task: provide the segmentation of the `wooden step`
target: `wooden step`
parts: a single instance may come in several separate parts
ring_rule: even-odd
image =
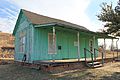
[[[93,62],[93,65],[98,65],[102,63],[99,62]],[[92,65],[92,62],[89,62],[91,63],[89,63],[87,64]]]
[[[93,68],[97,68],[102,67],[102,64],[98,64],[100,65],[94,65]]]
[[[97,61],[93,62],[93,65],[92,62],[89,62],[87,66],[93,68],[103,67],[101,66],[103,65],[99,62],[95,62]]]
[[[115,61],[120,61],[120,58],[115,58]]]

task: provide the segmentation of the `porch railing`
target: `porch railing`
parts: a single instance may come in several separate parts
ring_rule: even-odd
[[[104,51],[100,52],[98,49],[94,48],[94,58],[96,61],[96,51],[99,53],[101,53],[102,64],[103,66],[104,62],[104,57],[103,52]]]
[[[94,66],[94,63],[93,54],[94,56],[93,52],[89,51],[88,49],[84,48],[84,52],[85,60],[86,65],[90,67],[90,65],[86,62],[88,62],[87,59],[87,52],[90,54],[92,63],[92,66]]]

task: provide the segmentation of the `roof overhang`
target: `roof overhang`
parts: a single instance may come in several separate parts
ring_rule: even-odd
[[[67,25],[65,24],[59,23],[53,22],[55,23],[51,23],[41,24],[34,24],[35,26],[34,25],[35,28],[44,27],[44,28],[53,27],[54,26],[55,27],[60,26],[58,27],[63,27],[71,29],[78,31],[85,32],[86,33],[90,33],[96,35],[96,32],[90,31],[91,30],[86,30],[74,27],[74,26]]]
[[[55,23],[51,23],[41,24],[34,24],[35,26],[33,27],[37,28],[44,27],[44,28],[53,27],[54,26],[55,27],[59,26],[71,29],[82,32],[95,35],[97,38],[102,39],[100,38],[104,39],[102,38],[109,39],[120,39],[112,36],[110,36],[107,34],[99,32],[95,32],[88,30],[86,30],[74,27],[75,26],[71,26],[64,24],[53,22]]]
[[[96,33],[98,37],[98,38],[102,38],[103,40],[103,38],[108,39],[120,39],[112,36],[110,36],[107,34],[99,32],[96,32]]]

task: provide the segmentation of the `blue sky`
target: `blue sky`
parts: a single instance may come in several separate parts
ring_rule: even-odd
[[[115,5],[117,4],[117,0],[33,0],[35,1],[31,0],[0,0],[0,31],[8,32],[12,32],[14,28],[17,17],[18,17],[19,11],[21,8],[35,12],[39,14],[40,14],[56,18],[68,21],[74,23],[84,26],[93,31],[97,31],[98,29],[103,28],[103,22],[102,24],[99,20],[98,22],[96,15],[100,12],[100,7],[99,5],[103,2],[111,3],[111,2]]]
[[[13,28],[14,28],[15,22],[16,21],[19,10],[18,6],[15,4],[14,4],[7,0],[0,0],[0,31],[8,32],[12,32]]]
[[[91,1],[87,9],[86,10],[87,15],[89,15],[90,19],[96,19],[97,18],[96,15],[99,14],[99,13],[101,9],[100,4],[101,6],[102,2],[107,2],[105,3],[111,4],[112,3],[114,8],[115,5],[117,5],[117,0],[91,0]]]

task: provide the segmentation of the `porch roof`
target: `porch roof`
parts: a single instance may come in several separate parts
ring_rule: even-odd
[[[88,33],[90,33],[96,35],[96,32],[95,32],[88,30],[82,29],[78,27],[75,27],[71,25],[62,24],[62,23],[55,22],[53,23],[41,24],[34,24],[35,26],[34,25],[35,28],[42,27],[47,27],[45,28],[50,27],[54,27],[52,26],[57,27],[59,27],[57,26],[64,28],[66,28],[74,30],[83,32]]]
[[[110,36],[106,34],[99,32],[94,32],[89,30],[85,30],[78,28],[73,27],[69,25],[58,23],[57,22],[55,23],[42,24],[38,25],[38,24],[33,27],[37,28],[42,27],[46,27],[46,29],[49,25],[49,27],[52,26],[50,27],[55,26],[53,27],[59,26],[66,27],[66,28],[74,30],[79,31],[86,33],[95,35],[97,38],[101,38],[112,39],[118,39],[118,38]]]
[[[96,32],[96,33],[98,36],[98,38],[102,38],[111,39],[120,39],[112,36],[108,36],[110,35],[100,32]]]

